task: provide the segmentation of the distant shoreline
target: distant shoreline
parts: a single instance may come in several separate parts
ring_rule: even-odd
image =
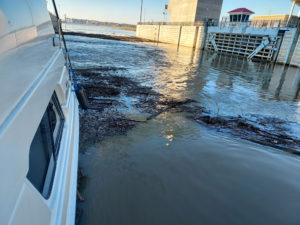
[[[113,24],[103,24],[87,23],[83,23],[69,22],[65,22],[63,23],[69,24],[84,25],[97,26],[108,27],[120,29],[131,31],[136,31],[136,26],[134,25],[125,25],[119,24],[121,25]]]
[[[115,28],[124,30],[133,31],[135,32],[136,30],[136,25],[129,24],[123,23],[106,22],[102,22],[93,20],[75,19],[71,19],[71,21],[63,21],[63,23],[70,24],[82,25],[99,26]],[[50,14],[51,20],[54,28],[56,32],[58,32],[57,21],[57,19],[55,15],[51,13]]]

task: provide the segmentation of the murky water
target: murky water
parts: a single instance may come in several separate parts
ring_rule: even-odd
[[[141,123],[135,128],[129,131],[127,135],[108,137],[104,142],[89,146],[80,159],[80,163],[88,177],[83,192],[86,201],[82,205],[84,209],[82,224],[93,225],[103,224],[154,225],[173,225],[192,224],[215,225],[223,224],[240,225],[266,224],[279,225],[285,224],[294,225],[300,224],[300,157],[284,152],[278,149],[256,144],[206,127],[188,119],[184,113],[170,112],[164,113],[145,123]],[[152,86],[161,93],[177,99],[194,99],[212,114],[248,117],[275,117],[286,121],[285,126],[291,136],[299,138],[300,124],[299,84],[300,80],[300,70],[276,65],[252,63],[238,58],[193,51],[187,47],[178,49],[170,45],[150,45],[73,37],[68,37],[73,61],[76,66],[81,68],[98,66],[115,68],[104,73],[130,77],[146,85]],[[133,100],[120,95],[119,100],[126,103],[128,116],[140,113],[130,107]]]

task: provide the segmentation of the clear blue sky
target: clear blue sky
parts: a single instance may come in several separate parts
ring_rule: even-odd
[[[101,21],[112,22],[127,23],[136,24],[139,19],[140,4],[140,0],[56,0],[61,16],[66,15],[73,18],[92,19]],[[226,16],[228,11],[236,8],[245,7],[253,11],[258,15],[279,14],[288,14],[290,10],[291,4],[290,0],[223,0],[222,16]],[[163,21],[164,4],[168,4],[168,0],[144,0],[145,17],[146,21]],[[296,7],[294,13],[296,15],[298,14],[300,7]],[[47,0],[50,6],[51,0]]]

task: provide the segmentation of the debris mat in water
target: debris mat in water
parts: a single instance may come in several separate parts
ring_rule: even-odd
[[[206,108],[200,107],[193,99],[178,100],[168,97],[154,91],[151,87],[147,87],[127,77],[116,75],[115,72],[121,70],[127,70],[123,68],[103,67],[96,68],[78,69],[79,79],[80,85],[84,87],[88,95],[90,108],[86,110],[80,110],[80,126],[81,138],[80,147],[82,151],[87,144],[103,141],[103,137],[121,134],[126,134],[126,132],[136,126],[136,123],[145,122],[156,117],[161,113],[172,110],[175,112],[186,112],[188,118],[220,132],[228,133],[241,138],[258,143],[274,147],[300,155],[300,140],[288,134],[289,129],[284,126],[289,122],[275,118],[252,115],[250,117],[232,116],[212,116]],[[134,119],[120,109],[131,108],[145,115],[145,119]],[[124,103],[124,98],[130,98],[134,99],[134,103],[128,106]]]

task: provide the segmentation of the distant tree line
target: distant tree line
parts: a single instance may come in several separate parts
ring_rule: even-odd
[[[79,24],[83,24],[99,26],[107,26],[112,27],[121,28],[129,30],[135,30],[136,28],[136,26],[131,24],[122,23],[106,22],[102,22],[94,20],[79,19],[73,18],[65,18],[65,19],[63,22]],[[54,29],[57,34],[58,31],[58,25],[56,16],[53,13],[49,12]]]

